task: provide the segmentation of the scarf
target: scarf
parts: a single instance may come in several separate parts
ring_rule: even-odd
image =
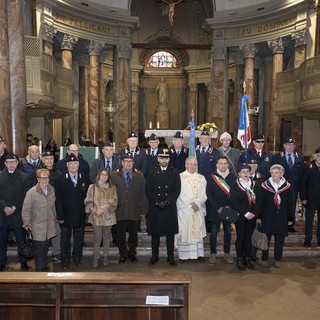
[[[229,174],[229,169],[228,169],[224,172],[222,172],[218,169],[216,170],[218,174],[222,177],[223,177],[224,180]]]
[[[246,193],[249,204],[249,206],[254,205],[256,202],[256,196],[253,190],[253,189],[255,185],[255,181],[254,181],[250,179],[249,180],[248,182],[244,182],[242,179],[238,178],[237,181],[238,188]]]
[[[216,175],[213,174],[211,175],[213,179],[221,190],[230,198],[230,187],[226,181],[222,178]],[[218,170],[217,171],[218,173]]]
[[[281,199],[280,193],[281,194],[285,191],[291,187],[290,183],[288,182],[282,177],[279,183],[280,184],[275,183],[272,179],[271,176],[269,179],[262,183],[261,187],[270,192],[274,193],[274,203],[278,209],[280,209]]]

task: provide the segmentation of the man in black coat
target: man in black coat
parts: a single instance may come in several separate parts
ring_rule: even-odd
[[[127,142],[127,146],[119,151],[119,155],[120,159],[122,159],[128,154],[129,154],[133,157],[134,163],[134,168],[142,172],[142,173],[146,178],[147,170],[147,164],[146,151],[138,146],[138,138],[136,134],[137,133],[131,132],[128,137]]]
[[[161,150],[159,150],[159,144],[160,142],[156,134],[152,133],[149,138],[148,145],[149,143],[150,148],[146,149],[147,165],[147,177],[151,170],[158,166],[158,162],[157,157],[158,153],[161,153]]]
[[[179,232],[176,201],[179,196],[181,188],[181,184],[179,172],[176,168],[169,167],[170,158],[169,149],[164,149],[161,154],[158,154],[159,165],[151,172],[147,180],[146,187],[146,192],[149,202],[149,208],[147,220],[148,232],[152,237],[152,256],[149,263],[150,265],[154,265],[158,260],[159,254],[160,236],[166,236],[167,260],[171,265],[176,265],[176,261],[174,259],[174,236]]]
[[[189,150],[188,148],[184,146],[184,138],[181,132],[177,131],[174,135],[172,141],[173,145],[169,148],[170,154],[170,165],[174,168],[178,169],[179,173],[181,173],[185,171],[185,162],[187,158],[189,155]]]
[[[273,164],[280,164],[285,170],[283,177],[290,183],[294,201],[294,209],[296,209],[297,198],[301,188],[301,184],[305,166],[304,163],[304,159],[302,155],[294,151],[296,146],[294,138],[287,138],[283,145],[284,151],[280,152],[274,156]],[[288,231],[292,232],[296,232],[292,224],[288,227]],[[298,221],[300,219],[297,215],[294,220]],[[292,221],[294,225],[295,221]]]
[[[9,152],[7,151],[5,141],[1,135],[0,137],[0,170],[1,172],[4,168],[5,170],[5,159]]]
[[[31,185],[30,177],[17,168],[19,159],[17,155],[13,154],[8,154],[5,159],[5,169],[0,174],[0,271],[4,271],[6,269],[7,257],[7,244],[10,230],[12,230],[15,235],[18,247],[20,247],[24,241],[25,233],[22,227],[23,224],[21,212],[25,196]],[[21,264],[21,271],[28,271],[29,267],[27,264],[27,259],[19,255],[19,261]]]
[[[68,269],[71,258],[71,234],[73,231],[74,243],[72,253],[73,260],[77,266],[82,264],[83,247],[84,241],[84,233],[86,213],[85,214],[84,202],[89,184],[89,180],[85,174],[79,172],[79,160],[72,152],[66,159],[66,163],[68,172],[60,176],[55,183],[57,219],[61,226],[61,267],[64,269]]]
[[[307,248],[311,246],[312,237],[313,223],[316,209],[318,213],[317,226],[317,231],[316,235],[317,241],[317,245],[320,246],[320,182],[320,148],[315,149],[315,160],[312,161],[304,171],[303,181],[301,187],[301,193],[300,195],[302,203],[306,208],[305,236],[304,245]]]

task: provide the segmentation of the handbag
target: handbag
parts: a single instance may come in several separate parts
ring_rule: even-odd
[[[228,207],[223,207],[219,215],[219,217],[223,220],[227,221],[231,223],[236,223],[239,217],[239,213],[236,211]]]
[[[258,228],[258,223],[255,228],[251,237],[251,240],[252,246],[258,249],[263,250],[268,250],[269,245],[268,244],[268,239],[266,234],[259,231]]]
[[[27,259],[29,259],[33,258],[36,254],[33,244],[33,236],[31,231],[27,231],[26,233],[25,231],[25,238],[23,242],[19,247],[18,245],[18,254],[23,257]]]

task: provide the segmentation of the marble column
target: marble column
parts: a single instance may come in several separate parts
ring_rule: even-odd
[[[11,107],[12,143],[12,151],[16,153],[20,156],[25,156],[27,152],[26,140],[27,132],[27,103],[26,80],[26,71],[24,49],[23,11],[23,6],[21,1],[7,1],[8,15],[8,29],[9,49],[10,71],[10,85]]]
[[[302,29],[294,32],[291,36],[295,41],[295,51],[294,64],[294,68],[299,68],[302,63],[306,60],[306,29]],[[292,123],[292,135],[296,141],[297,149],[296,147],[297,151],[301,152],[302,150],[303,127],[303,119],[301,116],[297,116],[293,118]]]
[[[212,61],[211,78],[212,83],[210,93],[210,106],[209,117],[208,121],[215,122],[219,133],[222,133],[223,123],[223,113],[225,102],[226,87],[225,84],[225,67],[226,51],[226,47],[222,46],[213,46],[211,52]]]
[[[118,107],[118,111],[116,115],[115,128],[115,132],[117,133],[114,138],[115,143],[117,148],[122,148],[126,143],[128,137],[128,133],[132,131],[132,122],[131,97],[131,84],[130,61],[131,56],[132,48],[130,44],[120,44],[115,47],[114,58],[114,73],[115,97],[115,102]]]
[[[239,123],[239,119],[241,104],[241,99],[243,95],[243,91],[244,71],[244,64],[243,53],[239,51],[240,52],[236,52],[234,57],[235,63],[235,68],[234,91],[234,121],[232,129],[233,137],[233,147],[238,148],[242,147],[241,146],[240,142],[237,138],[238,129]]]
[[[5,139],[8,150],[12,151],[12,136],[11,119],[10,96],[10,79],[9,56],[9,47],[8,36],[7,29],[8,31],[7,18],[7,0],[0,0],[0,32],[1,36],[0,55],[0,110],[1,114],[0,121],[0,135]]]
[[[320,54],[320,1],[318,0],[314,0],[314,6],[316,13],[316,18],[315,43],[315,49],[314,56],[319,56]]]
[[[62,66],[68,70],[72,70],[72,66],[73,48],[76,43],[77,43],[78,39],[78,38],[74,36],[69,34],[65,34],[61,45],[62,53]],[[73,119],[71,115],[68,115],[62,118],[62,135],[63,139],[67,138],[68,136],[74,142],[75,138],[73,134]]]
[[[89,56],[86,54],[84,54],[77,56],[76,60],[78,64],[79,68],[79,134],[80,136],[84,135],[89,138],[89,113],[88,90],[88,74]]]
[[[98,125],[100,129],[100,137],[104,142],[108,140],[107,134],[108,130],[108,122],[107,115],[105,111],[106,105],[106,103],[107,105],[105,91],[106,93],[107,80],[104,76],[104,63],[107,55],[107,51],[103,49],[99,56],[99,123]],[[99,139],[99,137],[96,138]]]
[[[254,68],[253,73],[254,71],[253,82],[253,99],[252,103],[251,124],[251,132],[253,136],[256,133],[262,133],[261,130],[262,129],[258,127],[258,118],[259,114],[254,113],[254,111],[253,111],[255,107],[259,106],[260,88],[260,79],[261,79],[260,75],[262,67],[262,61],[260,57],[256,55],[254,62]]]
[[[89,47],[89,89],[89,139],[95,143],[97,143],[100,133],[99,120],[100,122],[99,98],[99,56],[104,46],[99,42],[91,40]]]
[[[52,25],[46,24],[44,25],[43,36],[43,53],[47,54],[51,56],[53,55],[53,38],[55,35],[57,31]]]
[[[283,57],[284,47],[282,38],[278,38],[273,40],[268,41],[268,45],[272,52],[273,56],[273,64],[271,86],[271,103],[270,107],[271,107],[269,119],[269,150],[280,150],[280,140],[281,124],[281,120],[279,116],[275,114],[274,109],[275,109],[276,95],[276,74],[283,71]]]
[[[139,114],[139,86],[137,82],[131,84],[131,100],[132,118],[132,122],[131,120],[132,126],[132,131],[138,133],[139,125],[138,126]]]

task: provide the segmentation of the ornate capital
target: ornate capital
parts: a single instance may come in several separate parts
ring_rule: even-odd
[[[239,46],[241,51],[242,51],[243,55],[245,59],[250,58],[254,58],[255,56],[256,50],[257,52],[255,45],[253,44],[244,44]]]
[[[197,91],[197,83],[193,82],[194,83],[189,83],[189,88],[190,92],[194,92]]]
[[[306,45],[306,29],[300,29],[291,34],[291,38],[295,40],[295,47]]]
[[[138,91],[139,87],[139,84],[137,83],[131,83],[131,91]]]
[[[273,54],[279,53],[283,53],[284,51],[284,46],[282,38],[278,38],[276,39],[272,39],[274,40],[267,41],[268,45],[271,50]]]
[[[129,59],[130,57],[131,52],[132,48],[133,47],[129,44],[119,44],[117,47],[118,54],[118,58],[122,58]]]
[[[50,41],[48,42],[53,42],[53,37],[56,35],[57,31],[53,26],[54,25],[51,25],[46,23],[44,24],[43,35],[43,40]]]
[[[64,35],[61,46],[62,50],[70,50],[72,51],[74,47],[78,40],[78,37],[76,37],[72,35],[68,34],[64,34]]]
[[[103,49],[104,44],[101,43],[97,41],[93,40],[91,40],[89,46],[88,50],[89,52],[90,57],[92,55],[100,56],[101,53]]]
[[[214,60],[225,60],[226,56],[226,47],[224,46],[213,46],[211,50],[211,55],[212,55]]]

